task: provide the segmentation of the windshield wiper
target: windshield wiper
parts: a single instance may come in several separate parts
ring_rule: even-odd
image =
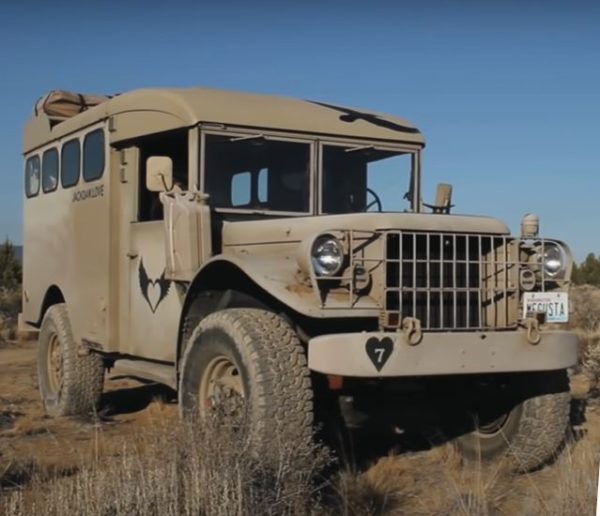
[[[257,134],[255,135],[250,135],[230,138],[230,141],[233,142],[245,141],[257,139],[260,140],[264,140],[265,138],[266,137],[262,134]]]
[[[343,150],[347,153],[360,151],[367,150],[373,150],[376,148],[372,145],[368,145],[364,146],[359,146],[346,149]]]

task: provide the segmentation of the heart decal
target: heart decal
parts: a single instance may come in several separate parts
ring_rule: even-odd
[[[380,339],[376,337],[372,337],[367,340],[365,347],[367,355],[377,370],[380,372],[388,360],[393,350],[393,342],[391,338],[387,337]]]

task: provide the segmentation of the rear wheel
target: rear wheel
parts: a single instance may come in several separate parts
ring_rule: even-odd
[[[473,414],[476,425],[476,430],[455,440],[456,447],[467,459],[489,461],[507,457],[514,459],[516,468],[522,471],[530,471],[545,464],[557,453],[564,441],[569,422],[570,402],[566,372],[560,371],[530,377],[530,382],[525,379],[522,383],[522,389],[531,393],[526,399],[507,404],[507,408],[500,408],[493,402]]]
[[[78,350],[72,334],[65,304],[58,304],[50,307],[45,314],[40,331],[38,345],[38,383],[43,404],[47,414],[54,417],[89,414],[95,410],[102,394],[104,374],[104,365],[101,357],[92,353],[81,355]]]
[[[313,410],[313,394],[304,351],[295,333],[284,319],[273,313],[258,309],[227,309],[209,315],[199,323],[188,342],[182,361],[179,395],[181,408],[184,415],[198,414],[202,418],[218,413],[237,425],[243,424],[257,451],[262,453],[279,444],[286,445],[310,440],[312,436]]]

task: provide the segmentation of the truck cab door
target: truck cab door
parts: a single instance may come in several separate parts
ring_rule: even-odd
[[[158,193],[148,192],[145,187],[145,168],[140,150],[135,146],[120,150],[119,162],[120,193],[116,209],[118,220],[118,237],[115,268],[119,271],[118,284],[118,348],[119,353],[172,363],[175,359],[178,330],[185,291],[183,286],[167,276],[165,223]]]

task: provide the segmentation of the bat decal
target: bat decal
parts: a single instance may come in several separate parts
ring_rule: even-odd
[[[152,280],[149,277],[143,263],[143,260],[140,258],[138,273],[139,273],[139,281],[141,292],[152,312],[155,313],[159,305],[168,294],[171,286],[171,280],[165,279],[165,271],[161,274],[160,278]]]
[[[314,101],[309,101],[309,102],[343,113],[339,116],[339,120],[348,123],[352,123],[359,120],[394,131],[407,133],[420,134],[419,130],[415,128],[402,125],[385,119],[372,113],[364,112],[320,102]]]

